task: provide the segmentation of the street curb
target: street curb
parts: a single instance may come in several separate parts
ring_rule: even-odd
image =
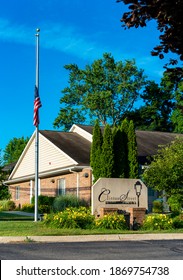
[[[183,240],[183,233],[179,233],[171,234],[172,233],[163,234],[159,233],[161,234],[122,234],[100,235],[86,235],[64,236],[0,236],[0,244],[7,243],[22,243],[27,242],[25,243],[38,242],[48,243],[65,242],[87,242],[108,241],[135,241],[166,240]]]

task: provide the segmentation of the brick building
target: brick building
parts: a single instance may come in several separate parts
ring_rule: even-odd
[[[90,201],[91,197],[92,175],[92,171],[90,167],[90,150],[92,139],[92,126],[73,125],[69,132],[42,130],[39,131],[39,194],[52,196],[56,196],[60,194],[71,193]],[[5,183],[9,185],[9,189],[12,195],[12,200],[14,200],[17,206],[21,206],[26,203],[30,203],[31,199],[34,194],[35,161],[35,132],[30,139],[9,177]],[[136,131],[139,164],[142,166],[147,162],[147,157],[156,154],[159,145],[163,145],[169,143],[174,140],[177,134],[172,133],[168,133],[145,131]],[[149,194],[149,199],[151,200],[151,194]]]

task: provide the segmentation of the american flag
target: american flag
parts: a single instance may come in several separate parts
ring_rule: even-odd
[[[33,122],[34,126],[36,126],[37,127],[39,123],[39,108],[42,106],[41,101],[39,95],[37,86],[35,86],[35,90],[34,103],[34,111]]]

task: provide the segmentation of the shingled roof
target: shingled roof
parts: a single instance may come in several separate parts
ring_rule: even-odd
[[[13,162],[13,163],[8,164],[3,167],[2,170],[4,172],[10,173],[13,169],[15,166],[17,162]]]
[[[169,144],[178,137],[183,137],[183,134],[173,133],[154,131],[147,131],[135,130],[136,134],[137,146],[138,153],[139,163],[143,164],[148,161],[147,160],[147,156],[148,157],[155,155],[160,147],[160,146]],[[94,126],[77,125],[78,126],[92,135],[93,127]],[[104,128],[105,127],[102,127],[102,132]]]
[[[139,162],[143,164],[144,163],[147,161],[147,157],[157,154],[158,149],[163,145],[165,145],[169,144],[173,141],[178,137],[183,137],[183,134],[171,133],[162,132],[152,131],[144,131],[136,130],[137,149],[138,151]]]
[[[65,152],[65,153],[76,161],[77,161],[79,165],[88,166],[89,166],[90,160],[90,152],[91,142],[87,140],[83,137],[76,133],[72,132],[62,132],[47,130],[40,130],[39,132],[50,141],[60,149]]]
[[[93,126],[75,125],[69,132],[46,130],[39,130],[40,135],[49,141],[61,151],[60,156],[64,155],[70,157],[72,166],[77,169],[91,166],[90,165],[90,153],[92,138]],[[158,149],[160,145],[164,145],[169,144],[177,137],[183,137],[183,134],[170,133],[151,131],[143,131],[137,130],[136,133],[138,156],[138,162],[143,165],[147,162],[147,157],[157,154]],[[26,164],[32,163],[32,149],[30,148],[33,144],[33,140],[35,137],[35,132],[31,138],[24,150],[19,160],[10,175],[9,179],[4,183],[10,183],[13,181],[24,180],[31,177],[33,173],[25,173],[24,177],[24,168],[22,168],[20,172],[21,176],[13,177],[24,159]],[[65,166],[61,166],[53,170],[49,170],[49,174],[50,176],[50,171],[59,172],[63,170],[70,169],[71,164]],[[47,169],[44,169],[42,175],[47,174]],[[43,149],[46,153],[46,144]],[[27,153],[28,157],[24,157]],[[10,169],[14,166],[9,166]],[[102,127],[102,131],[105,129]],[[50,147],[48,144],[48,150]]]

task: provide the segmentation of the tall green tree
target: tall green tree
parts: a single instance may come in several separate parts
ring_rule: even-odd
[[[137,144],[135,130],[133,121],[130,121],[129,124],[128,132],[127,136],[128,140],[128,155],[129,173],[129,178],[138,178],[139,169],[138,166],[138,159]]]
[[[2,171],[3,167],[3,162],[2,151],[0,148],[0,186],[5,178],[5,173]]]
[[[123,153],[124,159],[123,163],[122,170],[124,170],[122,174],[124,174],[123,177],[124,178],[129,178],[129,169],[128,152],[128,136],[129,126],[129,122],[127,118],[125,118],[121,123],[121,124],[120,128],[122,132],[123,144]]]
[[[138,168],[137,149],[136,136],[133,121],[129,122],[126,118],[120,126],[114,127],[112,130],[109,124],[105,125],[103,137],[101,131],[98,120],[96,121],[93,132],[93,140],[91,148],[90,160],[90,164],[92,168],[95,181],[100,177],[115,178],[138,178]]]
[[[108,53],[104,53],[102,58],[94,61],[91,65],[86,65],[85,69],[80,69],[77,65],[73,64],[66,65],[65,69],[69,71],[69,77],[68,86],[62,90],[62,96],[60,100],[61,108],[53,124],[55,128],[63,126],[67,130],[74,123],[82,123],[87,122],[88,118],[90,123],[95,119],[99,119],[99,121],[102,125],[106,125],[108,123],[113,126],[117,125],[122,120],[125,113],[133,108],[133,106],[146,82],[143,70],[137,68],[134,60],[118,61],[116,62],[113,56]]]
[[[10,199],[11,197],[11,196],[9,192],[8,186],[4,185],[3,182],[6,179],[7,175],[3,170],[3,161],[2,152],[0,148],[0,200],[6,199]]]
[[[169,73],[164,73],[162,78],[160,84],[153,81],[148,81],[143,92],[140,96],[142,99],[144,105],[137,109],[133,112],[127,114],[128,118],[133,120],[135,125],[136,129],[139,129],[155,131],[174,131],[174,125],[171,118],[174,109],[176,105],[176,97],[177,87],[179,83],[173,81]]]
[[[114,177],[119,178],[128,178],[129,176],[129,170],[128,151],[128,137],[129,123],[127,119],[124,119],[121,124],[120,126],[116,127],[113,131],[113,140],[114,160]]]
[[[182,0],[171,1],[169,0],[151,0],[153,1],[145,0],[117,0],[117,2],[122,2],[126,5],[128,5],[128,11],[123,13],[121,21],[123,23],[123,27],[128,28],[134,28],[145,27],[150,20],[156,20],[157,24],[157,28],[160,32],[159,38],[160,42],[158,46],[155,46],[153,52],[152,50],[152,55],[159,56],[161,60],[168,52],[176,53],[181,60],[183,60],[183,19],[182,15],[183,11],[183,7]],[[174,58],[169,61],[173,65],[177,63]],[[177,72],[183,73],[182,69],[178,67]]]
[[[113,137],[111,128],[109,124],[107,124],[104,129],[103,142],[102,146],[101,163],[101,177],[109,178],[113,177],[114,169],[114,162],[113,143]]]
[[[178,138],[169,145],[159,148],[158,154],[153,157],[153,160],[143,174],[143,179],[147,185],[153,188],[158,191],[165,191],[170,198],[173,195],[182,194],[182,200],[183,198],[183,137]],[[183,206],[183,199],[182,204]]]
[[[177,89],[175,93],[175,104],[174,109],[172,114],[171,119],[173,126],[173,131],[179,133],[183,133],[183,81],[180,81],[178,84]]]
[[[4,153],[3,160],[5,165],[6,164],[12,163],[18,160],[26,145],[29,139],[28,137],[24,138],[25,137],[17,138],[16,137],[11,140],[10,141],[5,148]]]
[[[144,92],[141,96],[143,100],[145,103],[145,107],[147,115],[146,121],[147,120],[149,120],[150,124],[151,130],[168,131],[170,131],[172,126],[170,119],[174,102],[173,101],[174,86],[168,78],[166,74],[165,74],[161,81],[160,86],[156,83],[153,81],[149,81],[149,82]]]
[[[95,183],[101,176],[101,158],[102,150],[103,138],[101,130],[98,119],[97,119],[95,123],[95,125],[93,131],[92,142],[90,156],[90,164],[92,168],[93,172],[94,180]]]
[[[127,134],[122,131],[120,126],[113,128],[113,142],[114,160],[114,172],[113,177],[118,178],[125,178],[127,175],[128,158],[127,153]]]

